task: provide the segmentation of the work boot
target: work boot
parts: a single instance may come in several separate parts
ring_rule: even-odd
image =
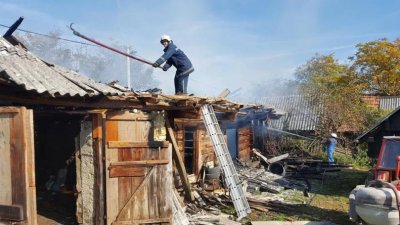
[[[187,94],[182,92],[178,92],[174,95],[186,96]]]

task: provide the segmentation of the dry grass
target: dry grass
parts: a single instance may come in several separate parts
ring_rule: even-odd
[[[330,221],[340,225],[352,224],[348,219],[348,195],[355,186],[359,184],[363,184],[369,172],[363,171],[345,169],[340,172],[326,174],[318,179],[310,180],[312,184],[312,194],[314,195],[311,199],[300,196],[293,196],[288,200],[301,202],[303,201],[309,203],[305,205],[291,207],[291,210],[278,212],[270,211],[266,213],[254,212],[249,216],[249,220],[253,221],[260,220],[267,220],[294,221],[299,220],[322,221]]]

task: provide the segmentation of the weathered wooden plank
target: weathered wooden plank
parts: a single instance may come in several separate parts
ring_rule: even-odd
[[[112,166],[113,167],[109,167],[109,175],[111,178],[118,177],[142,177],[146,175],[147,169],[144,167],[138,167]],[[123,191],[125,193],[130,190],[130,184],[131,186],[130,180],[128,180],[126,181],[128,185],[120,189],[122,194]],[[119,185],[124,185],[120,183],[119,183]]]
[[[129,167],[130,166],[149,166],[160,165],[167,164],[171,161],[166,159],[164,160],[148,160],[132,161],[128,161],[114,162],[110,164],[110,167],[121,166]]]
[[[115,220],[117,216],[119,211],[118,194],[118,178],[112,178],[106,175],[106,188],[107,192],[106,194],[107,214],[106,212],[107,218],[107,225],[111,224]],[[118,141],[118,121],[106,121],[106,141]],[[111,162],[115,162],[118,161],[118,149],[109,149],[107,148],[105,152],[106,162],[106,167],[108,168]]]
[[[141,112],[134,113],[127,111],[129,110],[125,110],[123,111],[119,111],[111,112],[107,114],[107,120],[112,120],[125,121],[123,120],[132,121],[151,121],[151,116],[143,113]]]
[[[134,218],[136,219],[142,217],[144,217],[140,215],[142,209],[143,210],[145,202],[143,200],[143,196],[146,196],[147,192],[146,191],[146,186],[148,182],[148,181],[154,173],[154,169],[153,167],[141,183],[137,188],[137,190],[127,200],[118,214],[116,220],[114,221],[119,221],[128,216],[126,215],[133,212],[131,210],[133,205],[134,206],[133,216],[129,218]],[[135,207],[137,206],[141,206],[139,208]]]
[[[94,163],[95,179],[96,183],[94,191],[94,198],[98,200],[98,204],[95,204],[94,208],[95,214],[95,224],[104,224],[104,211],[105,213],[104,204],[104,177],[105,177],[104,173],[103,152],[103,137],[103,115],[105,115],[101,113],[97,113],[92,115],[92,129],[93,148],[95,159]],[[105,111],[100,111],[103,112]]]
[[[131,202],[131,213],[133,219],[146,219],[150,218],[149,206],[155,201],[158,205],[158,200],[154,201],[155,197],[153,195],[153,199],[149,201],[147,196],[154,194],[149,189],[150,182],[153,176],[158,176],[157,171],[154,167],[151,167],[152,173],[146,175],[151,177],[143,178],[147,181],[136,179],[134,180],[132,188],[135,195]],[[153,140],[153,134],[151,126],[151,121],[139,121],[135,123],[137,129],[136,133],[133,139],[139,141],[144,141]],[[147,147],[138,148],[139,152],[135,152],[134,160],[164,159],[159,156],[159,150],[151,149]]]
[[[1,189],[0,194],[0,204],[8,205],[12,205],[12,194],[11,171],[11,167],[10,144],[10,122],[12,115],[8,114],[1,114],[0,117],[0,159],[2,160],[0,164],[0,185]]]
[[[23,221],[24,219],[24,211],[22,206],[18,205],[0,205],[0,220],[6,220],[19,221]]]
[[[166,141],[154,141],[146,142],[148,141],[143,142],[123,141],[108,141],[108,148],[156,148],[160,147],[164,148],[168,147],[168,142]]]
[[[147,224],[162,223],[166,223],[173,224],[171,223],[172,219],[170,218],[158,218],[156,219],[144,219],[140,220],[124,221],[117,221],[112,223],[112,225],[132,225]]]
[[[122,167],[118,166],[112,167],[111,164],[109,168],[110,172],[110,178],[113,173],[118,176],[118,195],[119,199],[118,200],[119,210],[122,210],[132,193],[131,189],[133,177],[144,177],[146,171],[137,171],[136,168],[128,167]],[[131,161],[133,157],[132,149],[128,148],[123,148],[118,150],[118,162],[123,161]],[[121,130],[121,123],[125,124],[129,124],[132,122],[125,122],[119,121],[118,124],[119,134],[118,139],[125,139],[124,137],[127,133]],[[131,213],[127,212],[122,218],[127,219],[131,219]],[[145,169],[144,167],[140,169]]]
[[[27,184],[28,185],[27,190],[27,220],[32,224],[37,224],[37,215],[36,194],[35,161],[34,140],[33,117],[33,110],[26,110],[25,125],[26,133],[25,138],[26,136],[26,147],[25,145],[26,162]]]
[[[156,177],[158,183],[155,190],[159,199],[157,217],[161,218],[166,217],[170,217],[172,214],[172,204],[173,186],[173,182],[172,169],[173,171],[172,163],[171,159],[169,164],[157,166],[160,176]],[[172,146],[170,143],[169,148],[165,149],[161,152],[162,157],[168,158],[172,159]]]
[[[194,197],[191,192],[191,188],[188,179],[186,171],[185,166],[182,160],[178,149],[179,149],[174,136],[173,130],[167,118],[166,120],[165,120],[168,133],[169,136],[172,143],[173,149],[172,155],[177,167],[179,173],[181,178],[182,183],[183,183],[187,200],[192,201],[194,201]]]
[[[27,184],[26,161],[26,157],[25,148],[27,144],[26,141],[26,125],[25,127],[26,110],[23,108],[21,108],[20,112],[14,116],[11,120],[10,146],[11,158],[12,190],[12,201],[14,205],[20,205],[23,209],[27,209]],[[23,210],[24,218],[27,218],[26,210]]]
[[[19,112],[19,108],[15,107],[0,107],[0,113],[17,113]]]
[[[133,215],[133,208],[128,201],[134,192],[135,191],[134,187],[137,180],[144,180],[144,173],[140,176],[132,177],[120,177],[118,184],[119,198],[118,202],[119,206],[119,210],[122,210],[123,208],[127,208],[122,215],[120,211],[117,218],[117,220],[128,220],[132,219]],[[119,142],[127,142],[140,141],[136,137],[140,131],[138,127],[139,122],[134,120],[137,114],[127,113],[129,114],[124,113],[127,118],[116,117],[119,119],[125,119],[118,122],[118,130],[119,134],[118,139]],[[136,152],[131,148],[127,147],[118,149],[119,159],[117,163],[124,161],[134,161],[136,158]],[[140,148],[136,148],[137,152],[142,150]],[[140,115],[144,115],[141,112]]]
[[[196,130],[194,134],[194,144],[193,149],[198,151],[194,151],[194,166],[193,170],[196,175],[200,172],[201,168],[203,162],[200,161],[200,156],[202,153],[203,152],[199,151],[199,132]]]

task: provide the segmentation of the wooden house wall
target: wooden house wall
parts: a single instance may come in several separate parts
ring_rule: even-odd
[[[186,126],[196,127],[196,150],[194,160],[194,174],[197,175],[200,171],[202,166],[206,161],[208,165],[216,165],[218,160],[215,155],[211,139],[208,134],[201,120],[196,124],[193,123],[193,121],[179,120],[175,120],[175,133],[177,142],[181,156],[184,160],[184,130]],[[249,126],[238,129],[238,145],[237,147],[239,160],[244,161],[249,160],[251,157],[253,144],[252,135],[252,128]]]
[[[252,135],[251,128],[249,125],[248,127],[244,127],[239,129],[238,132],[238,156],[240,161],[245,161],[250,159],[252,152]]]
[[[194,155],[194,161],[193,166],[194,174],[198,174],[205,160],[208,162],[215,162],[215,157],[214,152],[211,140],[204,126],[198,125],[196,130],[195,139],[195,149],[197,149]],[[179,151],[183,160],[185,159],[184,150],[184,130],[186,125],[184,124],[175,124],[177,128],[175,131],[175,135],[176,139],[179,149]]]
[[[215,165],[215,164],[217,161],[214,151],[214,150],[211,138],[209,136],[205,128],[198,130],[199,136],[199,162],[200,166],[199,169],[200,169],[202,164],[204,164],[204,162],[209,162],[209,164],[211,164]]]

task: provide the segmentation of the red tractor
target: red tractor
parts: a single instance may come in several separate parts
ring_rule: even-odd
[[[377,163],[373,170],[373,180],[368,182],[364,185],[359,185],[349,194],[349,212],[350,220],[358,224],[373,225],[399,225],[400,223],[399,197],[400,183],[399,179],[400,171],[400,136],[385,136],[383,139]]]

